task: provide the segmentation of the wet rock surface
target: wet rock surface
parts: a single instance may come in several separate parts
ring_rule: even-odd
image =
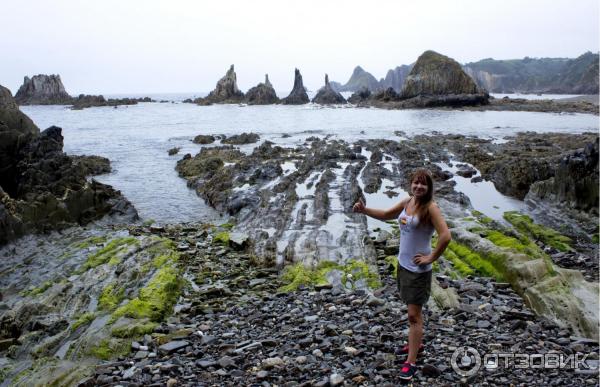
[[[310,101],[306,92],[301,75],[299,69],[295,69],[294,79],[294,83],[293,88],[289,95],[281,100],[281,103],[285,105],[297,105],[309,103]]]

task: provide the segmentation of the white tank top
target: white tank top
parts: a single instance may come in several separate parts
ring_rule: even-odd
[[[400,230],[400,245],[398,257],[398,261],[401,266],[410,271],[422,273],[432,270],[432,264],[422,265],[416,265],[413,261],[414,256],[418,253],[425,255],[431,254],[431,240],[435,230],[432,223],[419,227],[419,218],[415,215],[408,215],[405,208],[398,217],[398,221]]]

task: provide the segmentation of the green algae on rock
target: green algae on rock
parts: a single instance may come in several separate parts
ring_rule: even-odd
[[[378,274],[370,268],[368,264],[361,260],[353,259],[343,265],[330,261],[322,261],[313,269],[305,267],[303,263],[298,263],[286,267],[281,277],[283,282],[287,284],[279,288],[279,291],[284,292],[296,291],[301,286],[319,286],[328,285],[329,281],[327,275],[330,271],[336,270],[341,272],[340,281],[344,288],[354,288],[359,281],[364,280],[367,287],[371,289],[379,288],[381,285]]]
[[[166,265],[160,269],[156,273],[147,285],[139,290],[139,295],[124,305],[115,310],[111,317],[111,321],[115,321],[120,317],[125,316],[135,318],[149,318],[154,321],[160,321],[171,311],[173,306],[176,302],[182,287],[182,282],[180,270],[172,265]]]
[[[98,301],[98,306],[99,310],[112,311],[117,308],[124,298],[124,288],[116,288],[116,284],[112,283],[105,287],[102,291]]]
[[[572,242],[570,238],[563,235],[554,230],[535,223],[533,221],[529,216],[521,214],[515,211],[504,212],[504,218],[520,231],[536,240],[538,240],[545,244],[553,247],[560,251],[568,251],[572,250],[571,246]]]
[[[108,244],[98,251],[88,256],[87,260],[82,267],[82,270],[85,271],[106,263],[110,263],[115,265],[120,262],[118,254],[125,252],[129,246],[135,245],[139,247],[139,241],[133,237],[125,237],[123,238],[118,238],[111,241]]]

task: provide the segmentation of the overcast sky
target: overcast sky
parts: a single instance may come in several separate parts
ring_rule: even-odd
[[[422,1],[351,1],[347,0],[295,1],[193,1],[114,0],[92,1],[70,0],[59,1],[0,0],[3,29],[0,45],[0,83],[15,93],[26,75],[59,73],[67,90],[72,95],[83,93],[106,93],[199,92],[213,89],[217,80],[234,64],[240,89],[244,91],[262,81],[267,72],[276,90],[286,92],[292,88],[294,67],[300,68],[306,88],[317,89],[322,85],[325,71],[334,80],[345,83],[356,65],[360,65],[378,79],[384,77],[388,69],[413,62],[425,50],[432,49],[464,63],[485,58],[504,59],[531,57],[576,57],[587,51],[599,52],[599,0],[584,0]]]

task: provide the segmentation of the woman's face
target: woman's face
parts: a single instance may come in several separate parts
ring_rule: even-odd
[[[413,195],[418,198],[418,197],[422,197],[427,193],[428,189],[428,188],[427,184],[419,179],[415,179],[411,184],[411,190]]]

